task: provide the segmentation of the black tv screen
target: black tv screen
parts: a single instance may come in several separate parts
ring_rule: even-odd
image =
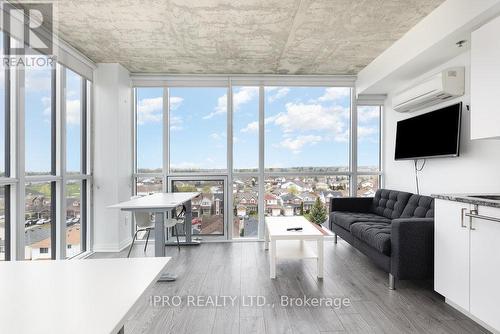
[[[395,155],[396,160],[457,156],[459,155],[461,116],[462,103],[458,103],[453,105],[401,121],[397,123]]]

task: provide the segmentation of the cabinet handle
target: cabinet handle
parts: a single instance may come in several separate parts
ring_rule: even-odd
[[[466,213],[465,216],[467,216],[471,218],[471,222],[473,218],[481,219],[490,221],[499,222],[500,222],[500,219],[498,218],[488,216],[478,215],[477,212],[479,211],[475,210],[471,210],[471,213]],[[475,228],[470,228],[473,230],[475,230]]]
[[[464,223],[464,216],[466,215],[465,210],[466,212],[467,208],[462,208],[461,211],[461,227],[463,228],[467,228],[467,227]]]
[[[470,218],[469,223],[469,229],[472,231],[477,229],[473,227],[473,217],[475,216],[479,216],[478,214],[478,210],[476,209],[472,210],[471,209],[469,214],[465,214]]]

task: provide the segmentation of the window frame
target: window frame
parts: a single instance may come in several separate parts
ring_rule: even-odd
[[[383,157],[384,157],[383,151],[384,147],[383,143],[384,137],[383,125],[384,123],[384,103],[386,96],[384,95],[360,95],[356,101],[356,111],[355,115],[356,119],[355,129],[356,136],[354,152],[352,153],[356,155],[356,168],[353,175],[353,181],[350,188],[355,192],[352,196],[357,196],[358,176],[368,176],[377,175],[379,179],[379,189],[384,187],[385,180],[383,167],[384,165]],[[359,170],[357,162],[358,156],[358,140],[357,136],[358,118],[358,106],[377,107],[379,108],[379,140],[379,149],[378,156],[379,162],[378,171],[367,171]]]
[[[134,107],[134,129],[137,119],[137,96],[136,89],[151,87],[163,88],[163,160],[162,173],[138,173],[135,130],[133,144],[134,154],[133,161],[134,171],[132,178],[134,191],[132,195],[136,193],[136,178],[141,177],[163,177],[163,191],[169,191],[171,179],[188,179],[192,180],[215,177],[226,177],[226,187],[232,191],[233,178],[240,177],[256,177],[259,181],[259,192],[258,207],[259,227],[258,238],[243,238],[242,240],[263,240],[264,233],[265,204],[264,200],[265,188],[265,181],[267,177],[289,176],[349,176],[349,196],[357,196],[357,175],[380,175],[380,186],[383,186],[382,137],[383,112],[382,107],[384,103],[385,96],[375,97],[374,101],[356,97],[355,78],[351,76],[276,76],[272,75],[252,76],[241,75],[227,76],[180,76],[133,74],[132,80]],[[265,109],[265,90],[267,86],[306,87],[347,87],[351,89],[349,136],[349,162],[347,171],[334,172],[330,171],[320,172],[287,172],[265,171]],[[178,87],[227,87],[227,151],[227,172],[221,173],[202,172],[198,173],[170,173],[169,168],[170,159],[169,140],[170,133],[169,96],[169,89]],[[259,162],[258,171],[244,172],[238,172],[233,169],[233,119],[234,107],[232,98],[235,87],[239,87],[252,86],[259,88]],[[357,147],[358,143],[357,132],[357,106],[367,104],[381,106],[379,154],[380,167],[377,172],[357,172]],[[240,240],[240,238],[233,238],[233,195],[226,192],[225,210],[226,238]]]
[[[200,176],[186,175],[182,176],[174,174],[167,176],[167,192],[173,192],[173,182],[178,181],[222,181],[224,184],[223,188],[224,190],[224,204],[223,208],[224,212],[223,219],[223,234],[216,234],[212,235],[208,234],[198,234],[205,239],[218,240],[227,238],[229,217],[228,208],[229,210],[228,201],[228,197],[230,197],[228,193],[231,188],[229,187],[228,178],[226,175],[198,175]],[[193,238],[196,235],[192,234]]]
[[[51,170],[48,174],[28,175],[25,169],[25,132],[25,70],[19,66],[6,69],[6,95],[5,99],[6,117],[6,156],[5,177],[0,177],[0,186],[6,186],[6,221],[11,220],[6,227],[6,232],[10,237],[6,242],[6,260],[25,260],[25,242],[24,238],[25,224],[25,206],[26,184],[36,182],[46,182],[50,184],[51,190],[51,259],[65,259],[66,249],[66,240],[65,209],[66,204],[65,193],[65,183],[69,180],[82,180],[82,200],[81,209],[82,221],[81,228],[82,232],[81,237],[82,253],[77,256],[84,256],[91,248],[92,237],[89,231],[92,227],[91,214],[92,198],[91,187],[92,183],[91,166],[91,156],[92,100],[92,81],[71,68],[71,70],[81,77],[81,118],[81,150],[80,154],[82,167],[80,174],[67,174],[65,167],[66,156],[65,91],[65,78],[66,66],[56,63],[51,70]],[[8,51],[11,43],[18,43],[5,32],[1,32],[4,37],[4,44],[5,56],[11,55]]]

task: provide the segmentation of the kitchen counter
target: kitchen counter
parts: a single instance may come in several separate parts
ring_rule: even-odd
[[[484,206],[500,208],[500,200],[488,199],[473,197],[471,196],[487,196],[491,195],[496,196],[500,196],[499,194],[432,194],[431,196],[437,199],[447,200],[466,203],[480,206]]]

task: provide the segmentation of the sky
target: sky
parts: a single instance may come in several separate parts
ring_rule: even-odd
[[[25,169],[28,173],[32,172],[49,174],[51,169],[51,74],[51,70],[48,68],[32,68],[26,70],[25,84],[26,88],[25,93]],[[66,100],[67,148],[67,172],[80,172],[81,134],[81,114],[80,110],[81,96],[81,82],[82,78],[70,70],[66,70]]]
[[[327,88],[309,87],[265,87],[265,168],[310,167],[347,167],[349,158],[349,127],[350,89],[331,87]],[[223,88],[170,88],[171,117],[170,122],[170,157],[172,169],[196,168],[209,169],[225,169],[227,162],[227,90]],[[235,169],[256,169],[258,165],[258,108],[259,100],[257,87],[233,87],[234,114],[233,119],[233,164]],[[138,168],[150,169],[161,168],[162,162],[162,116],[163,94],[161,88],[138,88],[138,125]],[[358,139],[359,165],[373,166],[378,164],[379,107],[359,107]]]

